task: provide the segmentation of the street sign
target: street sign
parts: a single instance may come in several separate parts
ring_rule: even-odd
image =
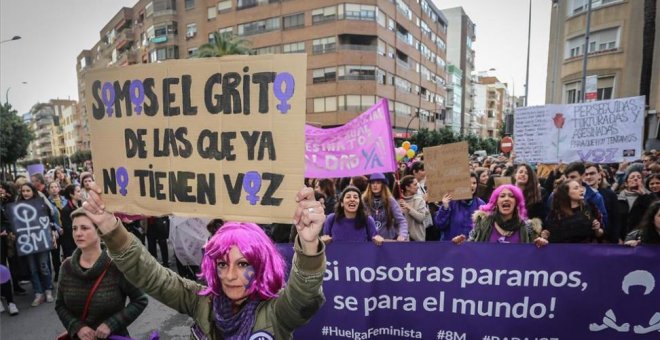
[[[596,75],[591,75],[593,76],[588,76],[586,77],[585,96],[585,101],[595,101],[597,98],[597,86],[598,76]]]
[[[508,153],[512,151],[513,149],[513,139],[510,137],[507,136],[503,138],[502,139],[500,143],[501,151],[505,153]]]

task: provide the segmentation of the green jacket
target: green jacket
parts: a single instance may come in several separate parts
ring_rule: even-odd
[[[494,214],[488,214],[482,211],[476,210],[472,217],[474,226],[469,236],[468,241],[475,242],[488,242],[494,227],[495,219]],[[534,242],[534,239],[539,236],[541,228],[540,224],[536,221],[522,221],[520,224],[520,243],[530,243]]]
[[[161,266],[150,254],[137,238],[131,234],[117,221],[118,227],[110,233],[102,236],[115,263],[131,283],[162,303],[184,314],[191,316],[208,339],[223,339],[223,335],[215,326],[212,307],[212,295],[203,296],[197,295],[204,287],[196,282],[182,278],[174,272]],[[323,276],[326,264],[325,245],[319,241],[319,252],[312,256],[304,255],[299,240],[295,240],[294,247],[295,252],[291,272],[285,288],[281,290],[277,298],[262,302],[257,308],[256,317],[253,332],[264,331],[278,339],[291,339],[294,330],[307,322],[318,311],[325,301],[322,289]]]

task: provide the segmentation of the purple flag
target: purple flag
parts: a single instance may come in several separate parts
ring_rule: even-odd
[[[387,99],[382,99],[364,113],[342,126],[329,129],[322,129],[306,125],[305,130],[306,137],[305,150],[306,169],[304,177],[313,178],[327,178],[350,177],[375,173],[392,172],[396,171],[396,164]]]
[[[380,247],[367,243],[334,243],[327,246],[327,265],[323,287],[327,302],[308,324],[294,332],[296,339],[340,338],[361,339],[427,339],[454,340],[481,339],[485,340],[542,339],[657,339],[660,334],[660,246],[641,246],[636,248],[614,245],[552,245],[539,249],[533,245],[469,243],[458,246],[448,242],[387,243]],[[290,245],[280,249],[290,260],[292,251]]]

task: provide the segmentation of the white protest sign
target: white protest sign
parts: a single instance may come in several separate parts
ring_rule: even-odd
[[[197,266],[201,265],[203,254],[202,250],[209,237],[209,233],[205,226],[209,223],[209,218],[190,218],[184,217],[170,216],[170,233],[169,237],[173,245],[176,256],[183,265],[192,265]]]
[[[514,147],[517,162],[540,163],[565,163],[582,160],[597,163],[612,163],[640,159],[642,150],[644,117],[644,97],[631,97],[618,99],[566,105],[552,105],[518,108],[515,113],[514,130],[514,137],[517,142]]]

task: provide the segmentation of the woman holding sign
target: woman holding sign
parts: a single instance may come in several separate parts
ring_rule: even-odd
[[[37,252],[25,255],[29,266],[31,276],[31,280],[35,294],[35,298],[31,305],[35,307],[47,302],[53,302],[54,300],[52,293],[53,288],[52,279],[52,275],[50,267],[50,248]],[[18,201],[22,201],[37,200],[38,204],[43,205],[43,210],[48,212],[48,216],[43,216],[43,218],[48,218],[48,224],[54,230],[54,218],[55,214],[52,207],[45,197],[40,196],[36,188],[31,183],[25,183],[20,188],[20,193]],[[55,237],[55,231],[53,230],[53,237]]]
[[[481,207],[473,216],[474,226],[469,235],[468,241],[478,242],[501,243],[535,243],[538,247],[546,245],[548,233],[546,231],[543,237],[536,237],[540,232],[540,226],[532,226],[527,220],[524,197],[520,189],[513,185],[505,184],[496,188],[490,198],[489,202]],[[457,244],[463,243],[466,239],[465,235],[460,235],[453,238],[451,241]]]
[[[443,232],[441,240],[447,241],[459,235],[467,235],[472,229],[472,222],[471,218],[473,214],[481,206],[485,204],[476,194],[477,186],[477,180],[478,176],[473,172],[471,172],[471,191],[474,198],[467,200],[453,200],[453,196],[447,193],[443,196],[442,203],[434,218],[435,225]]]
[[[92,183],[89,198],[83,205],[87,215],[98,228],[116,265],[131,282],[159,301],[194,319],[191,337],[197,339],[255,339],[260,338],[291,339],[294,330],[307,322],[325,301],[321,287],[326,264],[325,245],[319,241],[318,235],[325,219],[324,208],[314,198],[313,190],[309,188],[301,189],[296,198],[298,205],[293,218],[299,233],[294,245],[295,253],[289,279],[285,287],[284,272],[286,264],[272,242],[259,226],[253,223],[227,222],[207,243],[202,264],[202,274],[209,286],[203,286],[193,281],[185,279],[164,268],[151,256],[141,243],[124,228],[119,220],[106,210],[98,187]]]

